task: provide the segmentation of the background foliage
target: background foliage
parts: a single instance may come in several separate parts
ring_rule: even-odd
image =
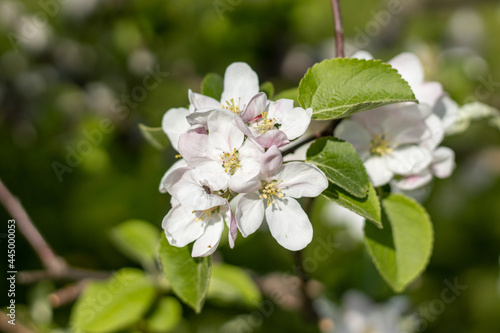
[[[126,267],[139,267],[137,261],[127,259],[113,243],[113,227],[129,219],[145,220],[158,230],[169,207],[169,198],[157,191],[159,180],[173,160],[174,150],[159,151],[144,142],[137,123],[157,127],[166,109],[187,104],[188,88],[198,91],[204,74],[210,72],[222,74],[228,63],[245,60],[256,70],[262,82],[272,80],[277,92],[295,86],[311,64],[334,55],[333,27],[329,2],[324,0],[182,1],[139,0],[77,1],[56,2],[57,13],[16,51],[7,36],[38,12],[49,13],[36,0],[2,1],[0,16],[0,177],[19,198],[51,245],[71,264],[95,269],[116,270]],[[435,182],[432,194],[425,204],[434,224],[435,240],[433,255],[426,273],[406,291],[416,312],[422,304],[441,298],[445,280],[457,280],[468,288],[429,323],[428,332],[499,332],[500,294],[499,270],[500,238],[500,133],[484,123],[477,123],[466,134],[449,138],[445,143],[457,152],[457,168],[452,178]],[[500,5],[494,1],[401,1],[403,12],[385,17],[381,14],[388,10],[388,2],[352,0],[341,2],[348,45],[364,48],[386,61],[402,51],[414,51],[425,63],[427,79],[439,81],[458,103],[479,100],[500,108],[500,45],[497,34],[500,29]],[[318,200],[314,208],[313,221],[316,236],[305,252],[306,257],[323,241],[318,235],[332,235],[339,247],[310,274],[324,286],[323,294],[338,303],[347,289],[360,289],[377,301],[385,301],[394,295],[376,271],[363,245],[347,237],[344,227],[329,223],[321,211],[324,201]],[[276,243],[268,233],[257,233],[246,239],[239,237],[234,251],[224,242],[212,260],[241,266],[260,276],[277,272],[292,272],[293,264],[290,254]],[[184,306],[182,323],[175,325],[177,331],[218,332],[221,325],[260,310],[244,305],[228,305],[217,298],[208,301],[200,316]],[[78,149],[87,132],[99,128],[102,119],[112,119],[114,130],[102,134],[102,140],[58,181],[52,162],[65,163],[69,151]],[[293,305],[277,308],[254,330],[262,332],[313,330],[315,326],[293,313]],[[43,331],[67,325],[70,306],[30,319],[27,305],[20,320],[32,321]],[[159,84],[142,98],[126,102],[124,98],[143,85],[148,66],[164,73]],[[40,263],[20,234],[17,239],[18,269],[37,269]],[[41,290],[50,290],[61,284],[48,284],[19,288],[18,300],[33,307]],[[162,303],[165,308],[179,306],[167,299]],[[7,221],[8,215],[0,209],[0,220]],[[225,13],[216,5],[221,3],[227,5]]]

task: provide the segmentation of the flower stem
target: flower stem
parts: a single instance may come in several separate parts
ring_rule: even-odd
[[[339,57],[343,58],[345,56],[344,53],[344,32],[342,22],[340,5],[339,0],[332,0],[332,6],[334,22],[335,26],[336,44],[336,56]]]

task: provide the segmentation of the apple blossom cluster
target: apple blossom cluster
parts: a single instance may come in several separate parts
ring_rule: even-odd
[[[172,208],[165,217],[162,224],[168,241],[174,246],[182,247],[194,241],[192,257],[208,256],[216,250],[226,224],[229,230],[228,234],[229,244],[233,247],[238,231],[245,237],[256,231],[265,220],[272,235],[280,245],[290,250],[301,250],[312,240],[313,230],[308,217],[296,199],[303,197],[317,197],[327,188],[328,182],[325,174],[314,165],[302,162],[284,163],[279,148],[302,135],[306,130],[311,120],[312,110],[294,107],[292,100],[284,99],[269,101],[264,93],[259,93],[259,84],[257,74],[245,63],[233,63],[227,68],[224,78],[224,88],[220,100],[189,91],[190,108],[174,108],[167,111],[162,120],[162,127],[180,158],[165,174],[160,185],[160,191],[169,193],[172,198]]]
[[[384,106],[370,111],[356,114],[341,122],[334,132],[335,136],[352,143],[363,161],[372,183],[376,187],[390,183],[394,191],[411,191],[428,184],[434,176],[440,178],[445,178],[450,176],[455,166],[454,153],[450,148],[440,146],[445,134],[458,119],[458,105],[444,93],[442,86],[436,82],[424,82],[424,73],[422,65],[416,55],[409,53],[402,53],[388,62],[409,84],[420,104],[408,103],[401,103]],[[369,53],[362,51],[352,56],[356,58],[373,59]]]

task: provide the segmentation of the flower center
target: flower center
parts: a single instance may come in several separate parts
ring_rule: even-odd
[[[222,109],[225,109],[231,111],[232,113],[239,114],[241,111],[240,107],[241,99],[241,98],[238,99],[238,103],[236,104],[233,98],[228,101],[226,101],[226,105],[222,104]]]
[[[196,210],[192,212],[196,215],[195,222],[199,222],[209,218],[211,217],[212,213],[216,212],[217,209],[218,211],[219,206],[205,210]]]
[[[276,124],[277,120],[275,118],[269,119],[268,116],[268,112],[264,112],[260,115],[262,115],[262,119],[254,125],[254,129],[258,131],[263,134],[264,133],[276,127],[279,124]]]
[[[239,152],[234,147],[234,151],[229,153],[224,153],[220,155],[222,162],[222,166],[225,170],[225,172],[230,174],[231,175],[232,175],[236,172],[237,168],[241,167],[239,157]]]
[[[263,182],[263,188],[261,191],[261,195],[260,193],[259,198],[263,199],[267,199],[267,207],[271,204],[276,204],[276,202],[275,198],[277,197],[280,199],[284,197],[284,193],[281,193],[281,189],[277,188],[278,181],[274,180],[272,182],[266,183]],[[284,181],[282,180],[281,179],[280,183]]]
[[[385,134],[381,134],[383,135],[375,135],[372,139],[370,143],[370,152],[372,155],[383,156],[389,154],[393,151],[393,147],[387,139],[385,139]]]

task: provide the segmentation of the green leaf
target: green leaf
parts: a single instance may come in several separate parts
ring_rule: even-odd
[[[268,99],[270,99],[273,97],[274,93],[274,86],[271,81],[266,81],[260,85],[260,91],[266,93]]]
[[[206,96],[212,97],[218,101],[220,101],[223,90],[223,78],[218,74],[212,73],[208,73],[204,78],[201,85],[201,93]]]
[[[87,286],[75,305],[72,310],[70,321],[72,331],[95,332],[116,332],[133,324],[143,317],[153,300],[155,293],[155,288],[153,283],[147,275],[141,270],[130,268],[125,268],[116,272],[111,279],[105,282],[92,282]]]
[[[273,100],[276,101],[280,99],[292,99],[297,105],[298,99],[298,88],[293,88],[282,91],[274,96]]]
[[[329,187],[321,194],[330,200],[335,202],[340,205],[373,222],[378,228],[382,228],[380,204],[375,190],[370,183],[366,198],[358,198],[350,194],[334,184],[330,183]]]
[[[212,267],[211,281],[209,287],[208,298],[224,304],[241,304],[250,307],[255,307],[261,304],[262,298],[259,289],[249,275],[242,269],[235,266],[224,264],[217,264]]]
[[[161,333],[170,331],[174,329],[179,324],[182,319],[182,306],[176,298],[172,297],[164,297],[160,299],[157,307],[151,316],[147,321],[148,331]]]
[[[198,313],[201,311],[208,291],[210,276],[211,262],[210,257],[195,258],[191,257],[191,247],[187,246],[180,248],[170,245],[164,234],[160,243],[160,258],[163,268],[164,275],[168,279],[175,294],[185,303],[194,309]]]
[[[413,93],[407,82],[403,80],[398,72],[389,65],[377,60],[368,60],[344,58],[337,58],[323,61],[310,68],[300,82],[298,99],[303,108],[313,108],[313,119],[322,120],[334,119],[346,117],[355,113],[394,103],[405,102],[417,102]]]
[[[139,128],[141,133],[143,136],[151,145],[159,150],[162,150],[169,146],[169,142],[168,138],[164,132],[161,127],[154,128],[150,127],[147,126],[143,124],[139,124]]]
[[[430,219],[424,208],[411,198],[398,194],[393,194],[381,201],[384,209],[382,220],[384,228],[379,229],[370,224],[365,224],[365,242],[369,252],[378,270],[394,291],[400,292],[424,270],[427,265],[431,255],[433,242],[433,232]]]
[[[160,238],[160,232],[152,225],[146,221],[138,220],[128,220],[113,228],[111,232],[111,238],[117,247],[121,251],[130,258],[142,264],[146,267],[151,267],[155,262],[157,254],[158,243]]]
[[[352,144],[332,137],[324,137],[316,140],[309,148],[306,155],[306,161],[314,164],[323,171],[330,182],[337,185],[353,195],[360,198],[365,198],[370,182],[363,163]]]

